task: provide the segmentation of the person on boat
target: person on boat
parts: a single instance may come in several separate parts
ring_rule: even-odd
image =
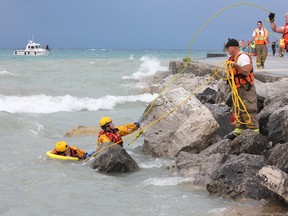
[[[271,28],[274,32],[283,33],[283,35],[285,46],[286,52],[288,52],[288,12],[286,13],[285,14],[285,25],[281,27],[276,25],[275,20],[275,13],[272,13],[272,11],[269,15],[269,19]]]
[[[231,66],[233,69],[232,73],[234,73],[234,79],[238,94],[242,100],[246,107],[248,113],[244,112],[241,112],[239,118],[241,122],[237,121],[232,121],[235,128],[231,133],[224,137],[231,140],[235,139],[238,135],[242,134],[245,129],[250,129],[255,132],[259,132],[259,125],[257,117],[257,96],[256,89],[254,83],[254,77],[252,61],[252,57],[247,53],[240,51],[238,40],[232,39],[226,43],[226,47],[228,52],[230,56],[228,60],[231,61]],[[236,114],[234,112],[233,119]]]
[[[65,156],[76,157],[80,159],[84,159],[88,157],[86,152],[85,151],[78,148],[74,146],[69,146],[67,142],[65,141],[57,141],[55,145],[55,149],[51,152],[54,154]]]
[[[123,143],[122,136],[128,135],[129,134],[136,130],[140,127],[140,123],[138,122],[133,123],[135,124],[130,123],[123,126],[117,126],[116,128],[110,117],[105,116],[100,119],[100,127],[103,129],[99,132],[98,139],[98,147],[103,143],[109,142],[113,142],[116,143],[122,147],[123,147]]]
[[[264,69],[264,64],[266,60],[268,54],[268,50],[267,45],[270,46],[270,42],[267,29],[262,27],[262,21],[258,21],[257,23],[257,27],[253,32],[252,37],[250,41],[252,43],[254,40],[255,42],[255,46],[257,54],[256,63],[257,70],[258,69]]]

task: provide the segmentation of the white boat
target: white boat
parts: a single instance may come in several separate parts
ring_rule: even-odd
[[[39,56],[48,55],[49,53],[49,47],[50,46],[46,45],[46,49],[42,48],[39,43],[36,43],[32,41],[34,40],[29,40],[27,46],[26,44],[26,48],[21,50],[16,50],[14,51],[14,55],[20,55],[35,56]]]

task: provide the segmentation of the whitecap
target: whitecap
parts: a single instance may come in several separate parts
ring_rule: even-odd
[[[0,111],[5,111],[11,113],[52,113],[64,111],[68,112],[84,110],[94,111],[101,110],[112,110],[116,105],[135,102],[143,102],[147,103],[152,101],[157,95],[155,94],[149,94],[145,93],[147,94],[124,96],[112,96],[108,95],[97,99],[85,97],[86,98],[80,98],[69,95],[52,97],[52,96],[41,95],[21,96],[8,96],[0,95]]]
[[[166,71],[169,69],[166,67],[161,66],[160,61],[158,58],[154,57],[142,56],[144,57],[141,57],[140,61],[142,61],[140,67],[137,72],[134,73],[130,76],[125,76],[121,79],[134,79],[138,80],[144,77],[151,76],[155,75],[156,72],[161,71]]]
[[[161,186],[173,186],[188,182],[193,182],[194,179],[192,178],[174,177],[169,177],[167,178],[150,178],[144,181],[145,186],[146,185]]]
[[[11,75],[12,76],[16,76],[16,75],[12,73],[5,70],[1,70],[3,71],[0,71],[0,76]]]

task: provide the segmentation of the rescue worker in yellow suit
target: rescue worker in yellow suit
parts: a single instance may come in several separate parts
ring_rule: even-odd
[[[234,70],[233,71],[234,75],[234,79],[238,94],[242,100],[245,105],[248,112],[250,116],[250,123],[249,121],[249,117],[246,112],[241,112],[239,118],[242,123],[238,122],[239,121],[234,121],[235,128],[233,132],[224,137],[232,140],[238,136],[238,135],[242,134],[244,129],[250,129],[256,132],[259,132],[259,125],[257,117],[257,96],[256,89],[254,83],[254,76],[253,69],[252,60],[251,56],[247,53],[240,51],[238,41],[234,39],[230,39],[226,45],[227,50],[230,55],[231,66]],[[243,107],[240,108],[243,109]]]
[[[100,127],[103,129],[99,132],[98,139],[98,146],[99,146],[103,143],[109,142],[113,142],[118,144],[122,147],[123,147],[123,143],[122,136],[128,135],[129,134],[135,131],[140,127],[140,123],[138,122],[133,123],[135,124],[127,124],[123,126],[119,126],[115,127],[114,122],[113,124],[112,119],[106,116],[102,118],[101,118],[99,124],[100,122]]]
[[[85,159],[87,154],[86,152],[74,146],[69,146],[67,142],[65,141],[57,141],[55,145],[55,149],[51,152],[54,154],[65,156],[76,157],[80,159]]]

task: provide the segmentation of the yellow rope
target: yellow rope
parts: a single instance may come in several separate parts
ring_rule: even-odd
[[[81,162],[83,162],[83,163],[87,161],[91,158],[96,156],[96,155],[104,150],[109,148],[113,146],[118,144],[118,141],[117,143],[113,143],[97,151],[97,150],[90,156]]]
[[[233,106],[233,109],[235,120],[241,124],[247,124],[251,123],[251,118],[246,106],[241,98],[238,93],[238,90],[236,86],[234,76],[235,72],[235,68],[232,68],[231,65],[231,61],[227,61],[226,64],[226,76],[231,89]],[[248,117],[248,118],[247,122],[242,122],[241,118],[241,114],[242,114],[245,113]]]
[[[140,129],[140,133],[141,133],[145,130],[149,128],[158,122],[159,122],[175,111],[182,105],[185,103],[198,92],[200,91],[203,86],[204,86],[209,82],[221,71],[222,71],[222,68],[220,68],[215,71],[212,76],[211,76],[202,84],[189,96],[182,101],[172,109],[170,110],[166,113],[154,121],[152,122],[148,125]],[[134,135],[137,131],[134,132],[126,136],[125,135],[125,139],[129,139],[130,137],[134,136]]]
[[[195,40],[204,28],[215,18],[224,11],[233,7],[238,6],[244,5],[249,6],[256,7],[263,10],[269,12],[269,13],[272,12],[267,9],[256,4],[245,2],[240,2],[238,3],[232,4],[223,8],[216,13],[209,19],[205,22],[203,26],[198,30],[192,39],[189,46],[188,51],[188,58],[190,58],[190,52],[192,45],[193,44]]]
[[[216,13],[204,23],[202,27],[198,30],[191,40],[188,49],[188,55],[186,59],[191,59],[190,55],[192,46],[198,36],[208,24],[220,14],[224,11],[233,7],[239,6],[241,5],[245,5],[259,8],[270,13],[270,12],[272,12],[267,9],[256,4],[245,2],[240,2],[238,3],[232,4],[223,8]],[[156,101],[167,89],[172,83],[180,77],[185,70],[189,64],[189,62],[188,60],[185,64],[183,69],[175,76],[173,78],[162,90],[158,95],[153,101],[147,110],[140,118],[141,119],[143,119],[151,110],[154,106]]]
[[[166,117],[175,111],[182,105],[186,102],[198,92],[200,91],[202,87],[206,85],[211,80],[221,71],[222,71],[222,68],[216,70],[212,76],[211,76],[202,84],[189,96],[182,101],[172,109],[157,119],[153,122],[146,126],[142,128],[141,127],[139,131],[136,131],[126,136],[121,140],[124,141],[132,137],[137,133],[136,138],[127,145],[129,145],[131,144],[138,139],[143,132],[145,130],[152,126]],[[83,162],[85,162],[90,159],[90,158],[95,156],[102,151],[114,145],[116,145],[119,143],[113,143],[97,151],[87,159],[83,160]]]
[[[151,110],[154,106],[156,101],[167,89],[176,79],[178,79],[185,70],[189,64],[191,49],[194,42],[198,36],[207,25],[222,12],[228,9],[236,6],[245,5],[259,8],[270,13],[270,12],[272,12],[267,9],[256,4],[249,3],[245,2],[241,2],[233,4],[232,4],[223,8],[216,13],[209,19],[205,22],[203,26],[198,30],[192,39],[189,45],[188,50],[188,54],[187,61],[183,69],[175,76],[168,83],[153,101],[147,110],[140,118],[140,119],[145,117]],[[136,134],[137,132],[136,138],[128,144],[130,145],[131,144],[138,139],[143,132],[145,130],[149,128],[169,115],[179,108],[179,107],[192,97],[205,85],[213,78],[218,75],[218,74],[222,69],[222,68],[216,70],[213,75],[208,78],[206,82],[205,82],[201,85],[188,97],[180,103],[175,107],[150,124],[140,129],[140,132],[136,131],[126,136],[123,140],[123,141],[130,138]],[[237,89],[237,87],[235,92],[235,88],[233,85],[231,82],[233,89],[231,88],[234,95],[232,98],[234,107],[238,107],[233,111],[237,111],[234,113],[246,112],[247,110],[245,105],[240,97],[239,97]],[[112,146],[117,144],[118,143],[114,143],[104,148],[97,151],[91,156],[83,161],[83,162],[88,161],[90,157],[94,157],[95,156],[102,151]],[[228,75],[229,79],[228,80],[235,80],[230,78],[231,75]],[[239,120],[239,116],[237,116],[237,120]],[[242,104],[243,110],[241,107]],[[249,115],[249,119],[250,121],[250,117]],[[234,73],[229,73],[232,74]],[[230,81],[229,82],[230,85]]]

